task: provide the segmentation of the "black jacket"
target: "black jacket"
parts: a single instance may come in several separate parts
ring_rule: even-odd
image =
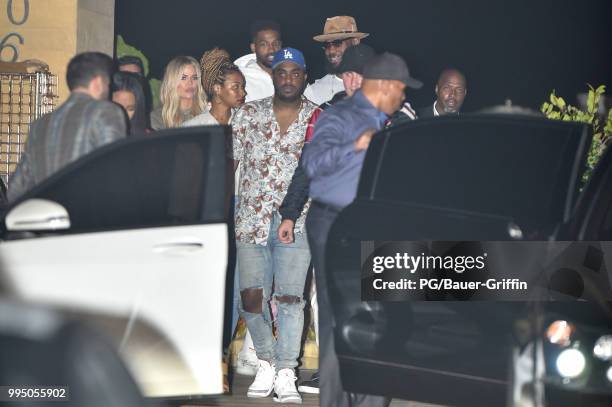
[[[419,109],[417,109],[418,116],[419,118],[434,117],[433,108],[433,104],[431,104],[429,105]]]
[[[420,118],[433,117],[435,117],[433,111],[433,104],[430,105],[417,110],[419,119]],[[459,112],[455,113],[448,113],[444,115],[459,115]]]
[[[279,209],[279,212],[283,220],[288,219],[292,220],[294,224],[299,217],[309,197],[309,189],[310,181],[302,167],[300,157],[300,160],[293,175],[291,182],[286,195]],[[323,110],[346,97],[346,92],[342,91],[337,93],[331,100],[320,105],[319,109]],[[309,123],[309,125],[314,125],[314,123]]]
[[[302,167],[301,158],[294,173],[286,195],[279,209],[279,211],[283,220],[288,219],[292,220],[295,223],[299,217],[308,199],[309,193],[309,187],[310,181]]]

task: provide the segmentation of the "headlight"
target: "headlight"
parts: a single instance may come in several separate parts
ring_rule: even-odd
[[[555,344],[562,346],[566,346],[570,345],[571,337],[575,330],[574,325],[562,320],[557,320],[550,324],[546,332],[546,337],[550,343]]]
[[[562,351],[559,355],[556,362],[557,369],[561,376],[568,378],[575,378],[579,376],[585,369],[586,363],[585,357],[582,352],[577,349],[567,349]]]
[[[607,373],[606,376],[609,382],[612,383],[612,366],[611,366],[607,369]]]
[[[607,361],[612,359],[612,335],[604,335],[599,338],[596,342],[594,346],[593,352],[594,356],[603,361]]]

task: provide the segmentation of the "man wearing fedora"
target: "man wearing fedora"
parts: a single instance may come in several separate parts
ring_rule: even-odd
[[[317,80],[306,88],[304,95],[310,100],[319,105],[332,99],[335,94],[345,90],[340,74],[337,71],[342,61],[343,55],[345,51],[349,46],[359,44],[361,39],[366,37],[370,34],[359,32],[354,18],[350,16],[336,16],[327,18],[324,27],[323,34],[312,37],[315,41],[323,43],[323,47],[326,58],[326,69],[328,74]]]

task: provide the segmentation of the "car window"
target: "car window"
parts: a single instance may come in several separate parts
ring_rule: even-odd
[[[560,220],[571,205],[578,189],[577,180],[588,137],[581,126],[569,125],[542,119],[512,119],[504,117],[473,116],[466,118],[454,118],[415,122],[388,131],[385,145],[379,144],[380,156],[367,158],[362,179],[366,185],[360,186],[360,195],[368,193],[374,200],[401,202],[482,213],[518,219],[543,221],[551,224]],[[370,158],[376,161],[375,165],[367,162]]]
[[[45,198],[62,204],[68,211],[71,222],[70,233],[104,230],[175,225],[223,221],[224,151],[224,129],[198,127],[163,132],[159,135],[125,140],[99,150],[77,161],[32,190],[24,198]]]
[[[606,210],[605,215],[598,234],[598,240],[608,241],[612,240],[612,201]]]

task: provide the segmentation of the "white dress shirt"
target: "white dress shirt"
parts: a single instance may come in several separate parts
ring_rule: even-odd
[[[237,65],[245,77],[246,83],[245,87],[247,94],[245,100],[249,102],[272,96],[274,93],[274,88],[271,75],[262,68],[259,65],[256,60],[256,55],[253,53],[242,56],[233,63]]]
[[[304,96],[316,104],[319,105],[332,99],[335,94],[345,90],[344,84],[342,80],[334,74],[328,74],[317,80],[312,84],[308,85],[304,92]]]

